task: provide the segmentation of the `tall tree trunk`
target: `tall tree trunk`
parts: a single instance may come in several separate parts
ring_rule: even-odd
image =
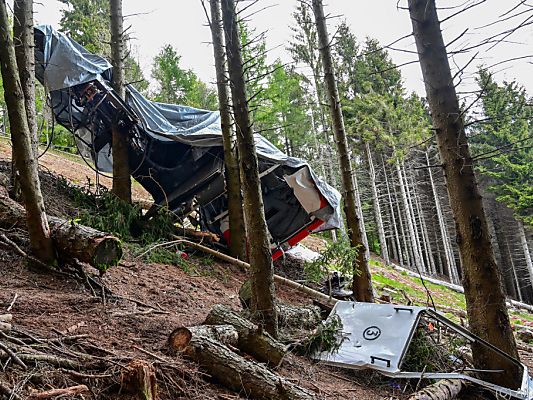
[[[390,190],[390,186],[388,180],[387,171],[385,167],[385,164],[382,156],[382,165],[384,172],[386,186],[390,212],[392,223],[396,247],[397,257],[398,262],[401,267],[403,267],[403,253],[401,247],[399,234],[396,221],[395,215],[392,198]]]
[[[33,153],[38,157],[38,148],[35,97],[35,67],[33,29],[33,0],[15,0],[13,4],[13,28],[15,52],[20,79],[24,96],[25,106]],[[12,193],[15,198],[20,198],[21,192],[19,174],[15,166],[14,150],[12,148],[12,170],[11,179],[13,188]]]
[[[360,192],[358,184],[357,173],[356,166],[352,171],[352,175],[354,186],[355,191],[356,209],[359,220],[359,224],[361,231],[361,235],[362,241],[365,251],[365,256],[368,261],[370,258],[370,252],[364,219],[363,211],[362,208]],[[343,235],[346,236],[346,232],[342,231]]]
[[[221,122],[221,126],[223,137],[226,185],[228,193],[228,211],[230,235],[229,251],[232,256],[242,260],[246,259],[246,236],[242,204],[241,187],[237,154],[233,148],[235,140],[231,124],[229,93],[227,84],[225,56],[223,40],[223,32],[221,23],[220,4],[220,0],[210,0],[211,22],[211,28],[216,72],[219,107]]]
[[[405,263],[410,270],[412,266],[411,260],[412,260],[409,242],[408,243],[406,232],[404,226],[404,220],[402,216],[401,208],[399,198],[398,200],[397,189],[394,192],[396,208],[397,210],[400,227],[401,236],[404,246],[403,252],[405,256]],[[401,189],[401,183],[399,183],[400,187]]]
[[[402,162],[401,168],[401,172],[403,175],[403,181],[405,185],[405,190],[407,199],[408,211],[408,215],[411,221],[412,226],[413,230],[413,249],[416,253],[415,260],[418,260],[418,267],[421,272],[427,273],[427,266],[424,259],[419,236],[418,229],[418,225],[414,208],[414,201],[411,195],[410,184],[407,175],[404,162]]]
[[[4,94],[9,116],[15,165],[20,175],[20,181],[24,204],[27,212],[27,223],[32,251],[35,256],[45,263],[55,263],[55,255],[54,251],[40,187],[38,172],[37,159],[34,155],[25,107],[25,99],[17,69],[14,46],[10,34],[10,28],[5,0],[0,0],[0,62],[4,88]],[[30,43],[26,43],[26,52],[33,51],[30,47]]]
[[[234,0],[222,0],[222,16],[225,35],[226,53],[230,75],[230,82],[236,126],[237,139],[244,199],[244,212],[249,244],[249,256],[251,268],[252,302],[252,310],[255,314],[257,320],[272,336],[277,337],[278,333],[277,314],[275,306],[275,300],[272,259],[267,226],[265,218],[255,143],[249,114],[243,70],[243,64],[241,52]]]
[[[420,198],[421,195],[418,190],[415,178],[411,170],[410,176],[414,194],[413,199],[419,219],[419,223],[422,242],[421,252],[425,254],[427,265],[427,270],[430,274],[435,274],[436,270],[435,263],[427,229],[427,227],[424,213]]]
[[[379,196],[378,191],[376,185],[376,175],[369,143],[367,142],[365,145],[369,166],[370,182],[371,182],[373,198],[374,202],[374,210],[380,245],[381,251],[381,255],[385,261],[386,265],[390,264],[389,254],[388,251],[383,222],[381,209],[379,201]]]
[[[459,284],[459,281],[456,272],[455,260],[452,249],[451,250],[448,235],[440,201],[436,188],[434,180],[432,171],[430,167],[429,158],[428,154],[426,152],[426,159],[432,192],[436,209],[437,217],[443,245],[448,272],[451,282],[455,284]]]
[[[362,235],[361,222],[356,209],[356,195],[352,173],[352,169],[339,96],[333,66],[329,39],[321,0],[312,0],[321,54],[330,109],[338,155],[340,162],[344,202],[344,210],[346,215],[348,234],[351,246],[358,249],[358,255],[354,267],[353,290],[355,298],[359,301],[371,302],[374,300],[367,254]]]
[[[517,276],[516,266],[515,266],[507,237],[506,239],[506,246],[508,253],[509,260],[510,266],[510,274],[511,272],[513,282],[512,291],[509,295],[513,298],[517,299],[522,302],[522,297],[520,289],[520,285],[519,280]],[[502,275],[504,274],[506,273],[502,273]]]
[[[404,178],[401,170],[400,163],[396,160],[396,170],[400,187],[400,191],[406,215],[406,222],[408,230],[411,246],[414,265],[418,270],[422,271],[423,268],[422,261],[420,258],[420,254],[417,246],[415,224],[408,197],[408,190],[407,183]]]
[[[533,263],[531,255],[527,241],[525,230],[522,222],[518,220],[518,232],[520,239],[521,246],[524,253],[525,261],[527,269],[530,282],[533,286]]]
[[[485,215],[475,176],[464,128],[462,116],[450,69],[446,50],[441,31],[434,0],[408,0],[410,14],[429,105],[439,150],[444,169],[449,199],[456,225],[457,239],[463,270],[463,282],[470,327],[474,333],[513,357],[519,358],[510,322],[497,266],[495,262],[491,244]],[[521,382],[521,372],[519,366],[495,355],[485,347],[472,343],[475,368],[483,369],[504,370],[500,373],[480,373],[484,379],[500,385],[515,388],[519,387]]]
[[[36,110],[35,99],[35,70],[34,41],[33,4],[33,0],[15,0],[13,4],[14,8],[13,25],[15,52],[21,85],[24,96],[26,115],[30,132],[30,138],[34,155],[38,157],[38,143]]]
[[[127,132],[123,131],[118,123],[113,123],[112,132],[113,177],[113,185],[112,192],[119,198],[127,203],[131,203],[131,184],[128,149],[128,137]],[[113,77],[112,84],[114,89],[123,100],[125,96],[124,65],[124,45],[122,4],[122,0],[110,0],[111,43],[111,58],[113,69]]]

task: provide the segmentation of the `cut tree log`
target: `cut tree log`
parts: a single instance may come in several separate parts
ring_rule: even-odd
[[[252,356],[257,360],[262,362],[266,362],[272,366],[278,366],[281,362],[286,352],[286,347],[282,344],[273,338],[259,326],[244,318],[236,312],[223,305],[215,305],[211,310],[204,323],[208,325],[230,325],[234,327],[238,333],[238,342],[237,347],[244,352]]]
[[[276,305],[278,313],[278,321],[280,329],[284,328],[289,329],[304,329],[308,330],[315,329],[320,323],[322,319],[320,309],[318,306],[294,306],[286,304],[281,304],[279,303]],[[244,309],[248,309],[251,301],[251,284],[249,280],[244,282],[239,291],[239,297],[241,304]]]
[[[12,326],[10,323],[12,319],[12,314],[2,314],[4,315],[0,315],[0,331],[10,331],[12,327]]]
[[[186,348],[193,336],[197,336],[208,337],[228,346],[238,347],[238,338],[239,338],[237,330],[231,325],[198,325],[200,326],[184,327],[177,327],[169,336],[168,343],[170,350],[182,351]]]
[[[4,322],[0,322],[0,331],[10,331],[12,327],[13,326],[9,323]]]
[[[12,314],[1,314],[0,317],[0,322],[11,322],[12,320]]]
[[[426,387],[410,396],[407,400],[448,400],[455,399],[461,391],[466,387],[466,383],[464,381],[457,379],[444,379]]]
[[[223,385],[237,392],[247,398],[281,400],[307,400],[314,399],[313,395],[305,389],[276,374],[263,365],[253,361],[248,360],[232,351],[226,346],[208,337],[193,335],[190,341],[184,350],[184,354],[196,361],[217,381]]]
[[[119,239],[109,234],[60,218],[48,216],[48,222],[50,227],[52,239],[56,250],[60,258],[66,260],[75,258],[82,262],[88,263],[101,271],[104,271],[111,266],[117,265],[122,256],[122,247]],[[9,198],[5,187],[0,186],[0,226],[7,228],[19,227],[26,228],[26,214],[24,209],[20,204]]]
[[[217,325],[230,325],[234,327],[238,333],[238,338],[237,347],[244,352],[249,354],[259,361],[268,363],[272,366],[278,366],[281,362],[286,353],[286,349],[284,345],[273,338],[259,326],[248,320],[236,312],[225,306],[221,305],[215,305],[210,312],[205,320],[204,324]]]
[[[154,400],[158,399],[157,389],[156,374],[155,369],[152,364],[150,364],[145,361],[137,359],[134,359],[128,363],[122,372],[121,381],[122,385],[128,392],[134,394],[138,400]]]
[[[29,397],[32,399],[47,399],[59,396],[64,397],[68,397],[73,396],[87,392],[89,392],[89,388],[85,385],[79,385],[66,388],[62,388],[54,389],[43,392],[36,393],[32,393]]]

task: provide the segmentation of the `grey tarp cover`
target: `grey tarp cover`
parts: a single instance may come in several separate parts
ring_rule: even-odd
[[[184,106],[167,104],[149,101],[131,86],[128,89],[127,102],[141,119],[146,132],[150,135],[161,140],[173,140],[199,147],[207,147],[222,146],[222,132],[220,126],[220,116],[218,112],[207,111]],[[305,161],[297,158],[287,156],[260,134],[255,134],[255,143],[258,156],[292,168],[308,168],[315,184],[321,193],[335,211],[326,221],[326,226],[322,226],[321,229],[340,228],[342,223],[340,216],[340,193],[317,176]]]
[[[36,72],[56,102],[64,102],[65,109],[71,109],[68,103],[72,101],[69,97],[61,95],[66,89],[95,80],[106,82],[111,81],[111,66],[108,61],[101,57],[90,53],[69,37],[47,25],[42,25],[36,28],[36,32],[44,36],[43,54],[36,54],[37,64]],[[184,106],[159,103],[148,100],[128,84],[126,102],[134,111],[143,126],[145,133],[160,141],[175,141],[193,146],[201,153],[203,148],[222,147],[222,136],[219,113]],[[305,161],[287,156],[261,135],[255,134],[255,140],[258,157],[292,168],[308,168],[314,183],[334,211],[327,215],[319,215],[326,223],[319,228],[321,230],[341,227],[342,223],[340,208],[340,193],[317,176]],[[97,165],[108,164],[102,162],[102,158],[110,158],[109,148],[107,147],[94,156],[99,161]],[[65,117],[63,123],[68,125],[68,121]]]
[[[46,37],[43,55],[44,64],[36,64],[37,73],[43,77],[45,88],[50,92],[71,87],[83,83],[101,79],[103,74],[104,79],[109,80],[111,72],[111,65],[106,59],[88,52],[86,49],[70,38],[62,33],[55,30],[50,25],[40,25],[36,29],[42,32]]]

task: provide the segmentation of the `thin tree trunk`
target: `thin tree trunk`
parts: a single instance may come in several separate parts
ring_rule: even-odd
[[[401,237],[403,241],[404,247],[403,252],[405,256],[405,262],[408,268],[412,270],[412,267],[411,258],[412,260],[410,248],[407,238],[403,219],[400,205],[400,201],[398,199],[397,192],[395,189],[394,193],[395,197],[395,202],[396,206],[400,225]]]
[[[379,199],[378,191],[376,185],[376,176],[369,143],[367,142],[365,145],[369,166],[370,181],[371,183],[374,202],[374,210],[378,232],[379,242],[380,240],[381,255],[385,261],[386,265],[390,264],[389,256],[385,234]]]
[[[408,0],[409,8],[416,43],[440,155],[443,165],[448,193],[456,225],[457,239],[463,270],[463,282],[470,327],[474,333],[513,357],[519,358],[510,322],[497,266],[495,262],[482,201],[477,184],[463,124],[462,115],[450,69],[445,45],[443,40],[434,0]],[[480,373],[481,378],[497,384],[514,388],[520,387],[521,373],[519,366],[500,357],[495,356],[494,352],[474,342],[472,346],[475,367],[481,369],[504,370],[499,373]]]
[[[443,215],[440,200],[436,188],[432,172],[430,167],[429,158],[428,154],[426,152],[426,163],[427,163],[430,182],[434,199],[439,227],[441,234],[447,266],[448,272],[451,282],[455,284],[459,284],[459,280],[456,271],[455,259],[452,250],[451,250],[445,222]]]
[[[244,212],[249,242],[249,256],[251,267],[252,299],[252,309],[258,322],[274,337],[278,336],[277,315],[275,304],[275,298],[271,252],[261,190],[261,182],[259,176],[258,162],[246,95],[241,48],[237,23],[235,5],[233,0],[222,0],[222,13],[225,36],[226,52],[229,70],[239,152],[241,176],[243,185],[244,205]]]
[[[426,257],[427,262],[428,266],[428,271],[430,275],[436,273],[436,269],[433,254],[430,243],[429,238],[424,212],[421,203],[420,198],[420,194],[418,191],[415,178],[411,170],[411,180],[413,188],[414,194],[414,199],[415,205],[419,219],[420,230],[422,239],[422,243]]]
[[[317,165],[317,169],[319,168],[321,171],[321,176],[326,180],[328,176],[326,173],[325,166],[325,162],[324,155],[319,143],[318,138],[318,133],[316,129],[314,115],[314,111],[311,106],[310,110],[311,125],[313,133],[314,144],[316,151],[317,156],[318,154],[319,160],[319,165]],[[332,241],[335,242],[337,241],[337,233],[335,229],[334,229],[330,231],[331,233]],[[341,226],[341,234],[345,233],[344,232],[344,228],[345,227]]]
[[[34,40],[33,5],[33,0],[15,0],[13,5],[14,7],[13,25],[15,52],[20,79],[24,96],[26,115],[30,132],[30,137],[32,144],[33,153],[37,158],[38,154],[37,124],[35,100],[35,73]]]
[[[355,167],[352,172],[352,175],[354,186],[355,191],[356,209],[359,220],[359,225],[361,229],[361,236],[365,251],[365,256],[367,260],[370,259],[370,253],[368,241],[362,208],[360,192],[358,184],[357,174],[357,170]],[[344,231],[343,234],[346,236]]]
[[[418,249],[416,239],[416,234],[414,226],[413,216],[411,210],[407,193],[407,182],[404,180],[400,165],[398,161],[396,161],[396,170],[400,187],[400,191],[406,214],[407,221],[406,222],[409,234],[413,258],[414,266],[421,271],[423,268]]]
[[[500,204],[493,198],[489,198],[484,195],[484,205],[486,210],[491,210],[487,212],[487,223],[496,262],[498,266],[506,296],[516,299],[519,297],[518,292],[519,285],[518,285],[516,272],[514,266],[512,266],[512,256],[510,251],[506,233],[501,229],[496,230],[494,222],[499,218],[493,214],[498,212]],[[500,239],[497,238],[505,237],[505,239]],[[498,226],[503,226],[498,222]],[[500,240],[503,242],[500,246]]]
[[[35,256],[45,263],[55,263],[55,256],[39,182],[37,159],[34,155],[25,107],[24,95],[18,73],[13,43],[10,34],[10,29],[5,1],[1,0],[0,5],[0,62],[4,88],[4,94],[9,116],[13,146],[13,152],[16,168],[19,172],[22,193],[27,215],[27,223],[32,251]],[[25,51],[31,51],[27,47]]]
[[[35,98],[35,67],[33,29],[33,1],[29,0],[15,0],[13,4],[13,28],[15,52],[20,79],[24,96],[25,107],[33,153],[37,157],[38,152],[37,131]],[[15,157],[12,148],[12,169],[11,180],[13,189],[12,193],[15,198],[20,199],[21,192],[20,183],[14,161]]]
[[[413,249],[416,253],[415,260],[419,261],[418,268],[425,273],[427,273],[427,267],[424,259],[419,237],[417,220],[416,219],[416,215],[413,204],[414,203],[413,199],[411,195],[410,185],[405,168],[403,161],[401,167],[401,172],[403,175],[403,181],[405,185],[405,190],[407,198],[408,212],[409,218],[411,222],[413,231],[413,236],[414,244]]]
[[[507,237],[506,239],[506,246],[508,253],[510,268],[513,279],[513,285],[514,293],[511,293],[510,296],[522,302],[522,296],[521,294],[519,281],[517,276],[516,267],[514,263],[512,254],[510,248],[509,243]]]
[[[403,253],[401,247],[399,235],[396,221],[392,198],[391,195],[390,188],[387,175],[387,171],[385,167],[385,164],[382,156],[382,165],[384,170],[385,180],[387,190],[387,194],[389,202],[389,206],[391,215],[392,223],[393,228],[397,254],[397,258],[400,266],[403,267]]]
[[[225,176],[228,195],[228,211],[230,235],[229,251],[232,256],[242,260],[246,259],[246,236],[242,203],[241,186],[238,159],[236,152],[233,147],[235,143],[235,138],[231,126],[230,104],[226,73],[226,68],[223,37],[223,32],[221,23],[220,6],[219,0],[210,0],[211,22],[211,27],[215,64],[220,115],[224,149],[224,157],[226,172]]]
[[[520,241],[522,249],[524,253],[525,261],[530,281],[533,286],[533,263],[526,236],[523,224],[521,221],[518,221],[518,233],[520,237]]]
[[[131,180],[130,175],[127,132],[123,131],[118,125],[118,121],[114,121],[112,129],[113,180],[113,185],[112,192],[119,198],[127,203],[131,203]],[[114,89],[123,100],[125,98],[124,65],[124,46],[123,27],[122,0],[110,0],[111,42],[111,55],[113,70],[113,79],[112,84]]]
[[[359,301],[371,302],[374,300],[366,247],[364,245],[361,226],[362,221],[358,215],[356,205],[356,195],[348,146],[337,86],[334,72],[329,41],[323,7],[321,0],[313,0],[313,9],[317,27],[317,31],[325,78],[332,121],[340,164],[344,199],[344,209],[346,216],[349,236],[351,246],[358,249],[358,255],[354,267],[353,291],[355,298]]]

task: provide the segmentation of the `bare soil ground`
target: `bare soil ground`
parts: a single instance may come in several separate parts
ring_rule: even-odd
[[[208,262],[191,254],[190,259],[189,273],[176,266],[138,262],[127,255],[121,264],[107,272],[101,280],[114,296],[104,300],[100,293],[93,293],[79,279],[61,274],[36,270],[29,267],[24,259],[9,249],[0,248],[0,315],[8,311],[13,315],[13,326],[18,330],[40,338],[61,339],[66,335],[85,335],[83,339],[86,346],[92,346],[101,353],[119,356],[125,359],[140,359],[157,364],[169,359],[165,347],[168,336],[176,327],[201,324],[214,304],[225,304],[240,310],[238,290],[246,278],[246,273],[228,264]],[[322,365],[294,355],[289,355],[277,372],[316,393],[316,399],[389,399],[396,389],[389,380],[372,374],[351,372]],[[0,366],[0,385],[16,389],[20,398],[26,398],[30,392],[82,384],[88,385],[93,393],[69,397],[83,399],[131,398],[101,381],[60,373],[38,364],[25,372],[10,363]],[[73,212],[75,208],[61,192],[56,175],[61,175],[73,183],[82,185],[89,179],[94,179],[94,172],[79,160],[47,153],[40,161],[44,192],[48,213],[65,216]],[[183,373],[173,378],[182,384],[180,392],[166,381],[158,382],[162,399],[188,398],[193,399],[230,399],[244,396],[226,390],[200,371],[196,365],[175,355]],[[310,303],[296,292],[279,287],[277,293],[279,301],[296,304]],[[0,140],[0,161],[4,161],[2,169],[7,169],[12,149],[7,142]],[[148,199],[147,192],[135,186],[134,195],[137,199]],[[63,345],[62,352],[74,351],[75,346]],[[22,236],[20,246],[28,251]],[[97,274],[87,266],[87,274]],[[101,183],[109,185],[110,181],[103,179]],[[118,375],[110,379],[120,382]],[[188,375],[200,378],[188,380]]]
[[[238,295],[239,288],[246,278],[246,273],[229,264],[207,261],[201,257],[190,255],[191,268],[187,272],[176,266],[139,262],[127,254],[123,262],[106,273],[101,282],[116,296],[104,300],[100,293],[93,293],[78,279],[60,274],[31,270],[23,259],[12,251],[0,248],[0,314],[4,314],[17,295],[11,310],[15,327],[43,338],[61,338],[65,335],[86,335],[83,342],[106,354],[118,355],[124,359],[142,359],[161,367],[162,361],[170,359],[164,345],[168,336],[175,327],[201,324],[214,304],[224,304],[240,310]],[[402,391],[405,384],[370,372],[358,372],[329,367],[295,355],[289,355],[277,372],[314,392],[317,399],[401,399],[407,397]],[[0,364],[0,383],[16,389],[21,398],[26,398],[32,389],[39,391],[83,383],[92,388],[92,393],[69,398],[88,399],[129,399],[128,395],[104,381],[66,375],[58,380],[56,370],[53,378],[43,372],[45,367],[38,365],[25,373],[11,364],[5,365]],[[51,214],[67,216],[76,211],[68,197],[62,194],[56,175],[61,175],[73,184],[84,185],[89,179],[94,183],[94,172],[78,158],[47,153],[40,161],[46,206]],[[181,372],[161,378],[158,382],[162,399],[223,399],[246,398],[245,394],[226,391],[193,363],[178,356],[173,356],[179,364]],[[295,304],[310,303],[297,292],[281,287],[276,290],[280,301]],[[383,277],[401,282],[424,294],[423,288],[402,276],[380,268],[374,270]],[[8,142],[0,139],[0,161],[10,161],[11,150]],[[323,250],[324,242],[317,238],[309,238],[305,244],[313,250]],[[134,197],[139,200],[149,200],[149,195],[138,185],[134,185]],[[531,364],[533,357],[530,353],[522,352],[521,357],[526,364]],[[120,367],[110,380],[120,384]],[[110,180],[102,179],[100,183],[110,186]],[[180,390],[170,380],[178,382]],[[96,274],[87,267],[87,273]]]

